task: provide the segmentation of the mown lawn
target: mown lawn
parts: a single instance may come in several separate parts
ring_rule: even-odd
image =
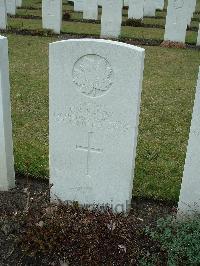
[[[133,27],[127,26],[122,26],[121,37],[131,38],[144,39],[150,39],[162,41],[164,37],[164,29],[156,28]],[[79,34],[96,35],[100,36],[100,24],[95,24],[79,22],[73,23],[75,22],[63,22],[62,29],[62,33],[71,34]],[[9,21],[9,27],[13,28],[14,29],[19,29],[38,30],[42,29],[42,24],[41,20],[29,19],[14,18],[10,18]],[[191,31],[187,31],[186,43],[187,42],[195,45],[197,37],[197,32]]]
[[[150,197],[169,200],[177,200],[180,187],[190,123],[195,89],[198,70],[200,63],[200,51],[188,49],[170,49],[158,47],[149,47],[145,46],[146,53],[142,100],[140,126],[135,173],[134,196]],[[48,44],[57,38],[12,35],[8,34],[9,43],[10,73],[12,93],[12,107],[14,142],[14,147],[16,171],[22,174],[29,174],[35,177],[48,177]]]

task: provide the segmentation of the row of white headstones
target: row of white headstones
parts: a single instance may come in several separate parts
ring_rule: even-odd
[[[22,0],[1,0],[0,3],[0,29],[6,29],[7,23],[7,14],[11,15],[15,15],[17,7],[21,7],[22,5]]]
[[[102,5],[101,30],[101,37],[118,37],[121,31],[122,15],[122,10],[123,6],[128,6],[128,19],[142,19],[146,16],[155,17],[156,13],[156,9],[162,10],[164,7],[164,0],[124,0],[124,2],[121,0],[73,0],[74,4],[74,11],[82,11],[84,19],[98,19],[98,5]],[[192,17],[196,7],[196,0],[168,0],[167,16],[166,20],[164,40],[167,41],[181,42],[185,42],[187,26],[189,26],[191,22]],[[197,45],[200,45],[200,29],[199,31],[197,41]],[[49,8],[49,5],[47,4],[46,8]]]
[[[101,37],[111,37],[118,38],[121,32],[122,14],[123,6],[128,6],[128,17],[135,19],[143,19],[144,16],[155,16],[156,9],[163,9],[164,5],[164,0],[123,0],[100,0],[74,0],[74,10],[83,12],[83,18],[97,20],[98,18],[98,6],[102,6],[101,25]],[[196,5],[196,0],[169,0],[168,5],[164,39],[166,41],[185,42],[187,26],[190,25]],[[62,19],[62,0],[42,0],[42,22],[43,28],[50,29],[59,34],[61,29]],[[2,0],[0,3],[0,29],[6,29],[7,23],[7,13],[14,16],[16,13],[16,7],[22,5],[22,0]],[[200,25],[197,40],[197,45],[200,45]]]
[[[138,130],[144,63],[145,50],[135,46],[107,40],[81,39],[79,40],[68,40],[51,43],[49,50],[49,117],[50,121],[49,128],[49,135],[50,149],[49,153],[50,175],[50,183],[54,184],[51,190],[51,197],[52,201],[59,199],[63,201],[77,201],[81,204],[96,204],[102,207],[108,206],[117,211],[129,211],[132,194]],[[8,53],[8,47],[7,38],[0,36],[0,190],[7,190],[15,186],[11,116]],[[195,211],[200,211],[200,97],[200,72],[198,81],[191,128],[179,204],[179,213],[190,215]]]
[[[102,6],[101,23],[101,37],[109,37],[118,38],[121,32],[122,15],[123,5],[128,6],[128,18],[133,19],[143,19],[144,16],[155,16],[156,9],[164,9],[164,0],[129,0],[124,3],[123,0],[74,0],[74,10],[83,12],[83,19],[89,19],[98,20],[98,6]],[[164,40],[185,43],[186,34],[188,25],[190,25],[196,5],[196,0],[169,0],[168,3]],[[42,12],[43,28],[52,29],[56,33],[60,33],[62,18],[62,0],[42,0]],[[197,40],[197,45],[200,45],[200,25]]]

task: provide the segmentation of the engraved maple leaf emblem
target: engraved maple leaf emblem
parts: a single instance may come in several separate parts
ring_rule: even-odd
[[[113,73],[112,69],[110,65],[106,59],[97,55],[86,55],[77,61],[74,68],[73,75],[73,79],[76,84],[80,89],[81,92],[86,95],[91,97],[95,97],[103,95],[109,89],[112,84],[112,73]]]

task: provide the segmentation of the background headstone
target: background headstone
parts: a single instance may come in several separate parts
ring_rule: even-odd
[[[144,16],[149,16],[154,17],[156,13],[156,2],[153,0],[144,0]]]
[[[17,7],[21,7],[22,5],[22,0],[16,0],[16,5]]]
[[[6,29],[7,25],[7,17],[6,4],[5,0],[1,0],[0,3],[0,29]]]
[[[42,0],[42,20],[43,28],[46,29],[50,29],[59,34],[60,32],[62,21],[62,0]]]
[[[167,15],[166,20],[165,31],[164,40],[167,41],[172,41],[185,43],[186,32],[188,19],[188,4],[187,0],[178,0],[180,1],[174,0],[169,0],[168,2]]]
[[[155,5],[156,9],[163,10],[164,8],[164,0],[153,0],[155,1]]]
[[[187,21],[188,26],[190,26],[191,20],[193,16],[194,11],[195,13],[196,5],[196,0],[192,0],[188,1],[188,23]]]
[[[98,0],[98,6],[102,6],[102,0]]]
[[[64,200],[77,201],[81,204],[108,204],[116,211],[122,211],[122,204],[124,209],[131,199],[132,195],[134,161],[135,163],[141,92],[143,75],[144,49],[126,44],[105,40],[98,40],[84,39],[82,40],[68,40],[50,44],[50,151],[50,183],[54,184],[51,191],[52,200],[60,199]]]
[[[10,91],[9,76],[8,53],[8,45],[7,38],[0,36],[0,191],[6,191],[9,189],[14,187],[15,183],[14,162],[13,155],[12,132],[11,112],[10,99]]]
[[[129,6],[129,1],[131,0],[124,0],[124,6]]]
[[[200,211],[200,70],[199,74],[197,86],[196,95],[193,112],[192,121],[187,152],[183,177],[182,181],[182,185],[180,195],[178,209],[179,209],[178,214],[181,215],[193,215],[195,211]]]
[[[87,19],[96,20],[98,19],[98,0],[85,0],[84,3],[83,15],[83,19]]]
[[[16,0],[6,0],[6,6],[7,14],[11,15],[15,15],[16,13]]]
[[[129,1],[128,18],[131,19],[143,19],[144,1],[145,0],[129,0]]]
[[[199,23],[199,27],[197,39],[197,43],[196,43],[199,47],[200,43],[200,25]]]
[[[122,15],[123,1],[121,0],[102,0],[102,7],[101,26],[101,37],[111,37],[115,38],[119,37],[120,33],[121,33]]]
[[[74,0],[74,11],[81,12],[83,12],[84,6],[84,0]]]

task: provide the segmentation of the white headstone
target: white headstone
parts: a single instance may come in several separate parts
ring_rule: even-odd
[[[84,3],[83,17],[84,19],[88,19],[97,20],[98,18],[98,0],[85,0]]]
[[[124,0],[124,6],[129,6],[129,1],[131,0]]]
[[[200,25],[199,23],[199,27],[197,39],[197,43],[196,43],[199,47],[200,45]]]
[[[74,0],[74,11],[81,12],[83,12],[84,6],[84,0]]]
[[[129,0],[129,1],[128,18],[131,19],[143,19],[144,9],[144,0]]]
[[[168,2],[167,15],[165,29],[164,41],[171,41],[180,42],[184,43],[185,41],[187,25],[188,17],[188,0],[169,0]]]
[[[192,121],[187,152],[183,177],[181,190],[180,195],[178,209],[179,207],[179,214],[191,215],[194,214],[194,211],[200,211],[200,70],[197,85],[196,96],[194,105]]]
[[[126,208],[126,200],[129,204],[132,196],[133,174],[135,161],[140,104],[140,98],[142,86],[144,55],[144,49],[126,44],[105,40],[82,39],[62,41],[50,44],[50,164],[50,181],[53,185],[51,192],[52,200],[58,198],[62,200],[77,201],[81,204],[108,204],[116,211],[121,211],[119,204]]]
[[[101,37],[111,37],[115,38],[119,37],[119,36],[121,32],[122,16],[123,0],[102,0],[102,7],[101,26]]]
[[[0,29],[6,29],[7,25],[7,15],[6,8],[6,4],[5,0],[1,0],[0,3]]]
[[[154,17],[156,14],[156,4],[154,0],[144,0],[144,16],[149,16]]]
[[[42,24],[44,29],[50,29],[59,34],[61,29],[62,19],[62,0],[42,0]]]
[[[163,10],[164,8],[164,0],[154,0],[155,2],[156,9]]]
[[[196,5],[196,0],[192,0],[188,1],[188,23],[187,21],[188,26],[190,26],[191,20],[193,16],[194,11],[195,13]]]
[[[102,6],[102,0],[98,0],[98,5],[101,6]]]
[[[0,36],[0,191],[6,191],[9,189],[14,187],[15,183],[14,162],[13,155],[12,132],[11,112],[10,99],[10,90],[9,77],[8,54],[8,45],[7,38]]]
[[[16,13],[16,0],[6,0],[6,9],[8,14],[11,15],[15,15]]]
[[[16,0],[16,5],[17,7],[21,7],[22,5],[22,0]]]

